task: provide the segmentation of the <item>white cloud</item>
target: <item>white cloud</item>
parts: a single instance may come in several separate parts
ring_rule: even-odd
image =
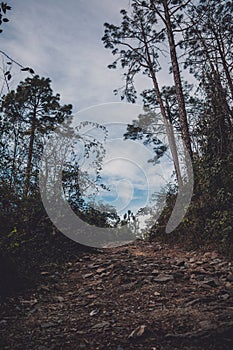
[[[114,101],[119,101],[119,96],[114,96],[112,91],[123,85],[121,70],[110,70],[106,68],[114,59],[110,51],[105,49],[101,41],[104,31],[103,23],[106,22],[118,24],[121,17],[119,12],[121,8],[128,8],[130,3],[128,0],[92,0],[88,2],[81,0],[53,0],[47,1],[25,0],[20,2],[12,2],[12,10],[9,14],[10,20],[1,36],[3,49],[24,65],[32,67],[40,75],[51,77],[55,93],[60,91],[63,103],[73,103],[74,111],[100,103]],[[151,82],[147,81],[144,76],[136,79],[139,92],[145,88],[151,87]],[[164,84],[168,77],[161,75],[161,83]],[[22,74],[17,77],[22,80]]]
[[[117,21],[119,17],[119,10],[123,7],[128,6],[128,0],[115,1],[103,0],[93,0],[89,3],[82,1],[70,0],[65,2],[60,0],[41,1],[31,0],[25,0],[21,2],[12,4],[11,20],[6,28],[2,38],[4,50],[24,65],[32,66],[38,74],[48,76],[52,78],[54,90],[60,92],[64,102],[74,104],[76,110],[85,107],[98,103],[119,100],[119,96],[115,99],[112,93],[113,89],[121,85],[121,79],[118,71],[110,71],[106,67],[112,60],[112,56],[104,47],[101,41],[103,34],[103,22],[108,21]]]

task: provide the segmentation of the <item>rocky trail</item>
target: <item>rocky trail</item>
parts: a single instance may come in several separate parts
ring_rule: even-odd
[[[62,266],[45,268],[40,272],[42,283],[36,288],[13,297],[6,297],[0,303],[0,349],[21,350],[73,350],[77,349],[122,350],[134,349],[153,350],[190,349],[233,350],[233,264],[225,260],[214,251],[184,251],[176,247],[171,248],[165,244],[137,241],[126,246],[102,250],[97,253],[87,253],[80,255],[77,259]]]

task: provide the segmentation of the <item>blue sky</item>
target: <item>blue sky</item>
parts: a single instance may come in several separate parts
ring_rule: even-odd
[[[61,94],[62,103],[72,103],[74,113],[79,120],[94,120],[100,123],[121,123],[125,125],[137,117],[141,110],[141,106],[133,106],[126,104],[119,108],[120,97],[113,94],[114,89],[123,85],[122,70],[110,70],[105,67],[113,61],[112,53],[105,49],[101,39],[103,35],[103,22],[118,24],[120,20],[120,9],[129,7],[130,0],[66,0],[27,0],[15,1],[7,1],[13,7],[8,16],[11,21],[4,26],[4,31],[1,35],[1,48],[10,56],[23,65],[32,67],[38,75],[51,78],[53,91]],[[122,136],[116,125],[109,127],[111,136],[107,145],[108,150],[102,175],[106,183],[113,188],[111,194],[102,193],[100,199],[106,200],[116,204],[118,208],[130,209],[135,211],[146,203],[148,194],[147,187],[149,182],[149,194],[158,189],[162,183],[161,172],[167,180],[172,169],[166,160],[163,167],[157,168],[147,162],[150,151],[141,145],[133,145],[132,142],[122,141]],[[136,86],[139,92],[152,86],[150,82],[142,77],[136,80]],[[12,82],[12,87],[26,77],[23,72],[15,71]],[[170,76],[161,72],[159,78],[161,86],[171,82]],[[88,109],[95,105],[94,109]],[[127,166],[125,159],[128,159]],[[117,140],[113,141],[117,135]],[[160,175],[156,176],[157,171]]]
[[[90,120],[98,122],[108,130],[108,137],[104,144],[106,151],[106,155],[104,159],[101,173],[101,180],[111,191],[102,190],[96,198],[96,200],[104,201],[115,206],[122,215],[129,209],[136,213],[139,208],[144,207],[149,204],[152,194],[161,190],[171,178],[173,171],[173,165],[170,158],[170,152],[167,152],[165,156],[161,158],[161,163],[155,166],[147,161],[154,157],[153,149],[144,145],[140,141],[126,140],[122,137],[126,130],[128,124],[140,114],[143,112],[142,106],[137,104],[115,103],[100,104],[76,113],[73,126],[81,120]],[[98,131],[90,126],[80,131],[85,135],[97,137]],[[91,159],[87,159],[87,161],[82,165],[83,169],[91,172],[89,166]],[[168,143],[166,136],[161,133],[161,140],[164,144]],[[104,134],[100,132],[98,139],[102,140]]]

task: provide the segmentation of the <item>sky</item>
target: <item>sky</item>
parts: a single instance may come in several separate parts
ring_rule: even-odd
[[[101,103],[119,101],[119,96],[114,96],[113,90],[123,85],[122,70],[108,70],[106,66],[114,61],[110,50],[105,49],[101,39],[103,35],[105,22],[119,24],[121,16],[119,11],[123,8],[129,9],[130,0],[68,0],[64,1],[60,0],[8,0],[13,9],[8,12],[9,23],[5,25],[1,38],[1,47],[12,57],[23,65],[32,67],[39,76],[51,77],[54,91],[61,93],[63,103],[72,103],[74,112]],[[138,78],[137,83],[138,91],[150,87],[150,83],[145,82],[145,78]],[[162,86],[166,84],[170,77],[162,72],[159,77]],[[23,75],[17,74],[15,79],[21,79]]]
[[[122,78],[118,72],[111,71],[106,68],[112,61],[111,53],[105,49],[101,39],[104,31],[103,22],[117,22],[120,17],[119,12],[121,8],[128,6],[129,0],[112,1],[108,0],[92,0],[88,2],[84,0],[70,0],[66,1],[56,0],[26,0],[8,2],[13,7],[8,16],[10,20],[5,27],[1,39],[4,50],[12,57],[23,65],[32,67],[38,75],[52,78],[53,91],[61,93],[62,101],[72,104],[74,112],[100,103],[119,101],[119,97],[115,97],[112,92],[117,87],[122,85]],[[20,79],[23,74],[15,77]]]
[[[122,135],[128,123],[135,119],[142,110],[141,101],[135,106],[120,103],[120,97],[113,94],[113,90],[123,85],[123,70],[108,70],[106,66],[114,61],[110,51],[105,49],[101,40],[104,30],[103,24],[107,22],[116,24],[120,23],[120,8],[129,9],[130,0],[45,0],[14,0],[8,2],[12,9],[7,16],[11,21],[4,26],[1,36],[1,47],[6,53],[24,66],[31,66],[37,74],[51,79],[53,91],[61,94],[62,103],[72,103],[74,115],[77,120],[94,120],[100,123],[108,124],[109,132],[111,136],[106,146],[107,152],[102,174],[104,181],[113,188],[111,194],[101,194],[99,199],[108,201],[122,211],[129,209],[137,210],[147,202],[148,192],[146,187],[150,186],[149,194],[161,186],[161,173],[167,177],[172,171],[171,165],[165,161],[163,168],[157,169],[147,162],[152,153],[142,145],[123,140]],[[139,92],[152,86],[150,82],[142,77],[137,79],[136,86]],[[25,78],[25,73],[16,70],[13,77],[12,86]],[[161,72],[158,77],[161,85],[169,84],[171,77]],[[123,125],[119,132],[119,122]],[[154,174],[158,172],[158,177]]]
[[[141,141],[125,140],[122,136],[126,131],[127,125],[136,117],[143,112],[142,106],[138,104],[113,103],[101,104],[81,111],[77,113],[73,126],[81,120],[90,120],[99,122],[108,130],[107,139],[104,145],[106,152],[101,172],[101,183],[104,183],[111,191],[107,191],[101,190],[96,199],[103,200],[114,206],[118,209],[119,213],[123,214],[129,209],[135,212],[137,209],[142,208],[148,205],[151,197],[155,192],[159,192],[162,187],[165,186],[170,179],[173,172],[173,165],[171,161],[171,156],[169,150],[161,159],[161,163],[154,165],[148,161],[154,157],[154,152],[152,147],[147,147]],[[79,131],[83,136],[87,135],[97,137],[98,134],[98,140],[103,140],[103,131],[99,131],[90,125]],[[84,170],[89,170],[89,165],[92,158],[82,164]],[[167,145],[168,143],[167,137],[161,133],[161,141]],[[163,121],[159,120],[160,126]]]

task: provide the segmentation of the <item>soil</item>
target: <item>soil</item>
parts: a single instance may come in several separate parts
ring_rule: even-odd
[[[155,350],[187,349],[233,350],[233,264],[226,260],[215,251],[209,250],[205,252],[198,250],[185,251],[177,246],[172,247],[160,242],[151,243],[138,240],[125,246],[104,249],[81,254],[77,258],[62,265],[49,265],[40,270],[40,278],[36,288],[25,290],[15,296],[1,298],[0,313],[0,349],[19,350],[73,350],[77,349],[100,350],[128,350],[132,349]]]

